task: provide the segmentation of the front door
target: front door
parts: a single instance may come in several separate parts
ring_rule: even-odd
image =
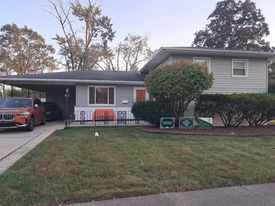
[[[146,99],[146,93],[145,89],[137,89],[136,92],[136,101],[139,102],[144,102]]]

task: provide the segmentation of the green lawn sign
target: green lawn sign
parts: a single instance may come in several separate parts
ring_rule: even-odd
[[[192,129],[193,127],[193,117],[180,117],[179,120],[179,128],[182,129]]]
[[[175,118],[173,117],[161,117],[160,122],[160,128],[174,128],[175,126]]]
[[[199,117],[198,120],[199,128],[204,129],[211,129],[213,126],[213,118],[211,118]]]

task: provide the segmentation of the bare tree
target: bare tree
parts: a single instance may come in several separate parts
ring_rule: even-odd
[[[58,21],[62,30],[63,35],[56,35],[55,39],[60,46],[60,50],[59,53],[65,57],[65,65],[68,71],[73,70],[88,70],[95,69],[102,55],[105,54],[108,47],[108,42],[112,41],[114,36],[112,29],[111,19],[109,17],[102,15],[101,7],[88,0],[87,5],[81,4],[78,0],[69,2],[67,5],[61,0],[49,0],[49,3],[52,8],[50,12]]]
[[[117,47],[116,47],[112,50],[110,49],[105,51],[105,54],[102,56],[100,64],[101,69],[108,70],[112,70],[117,71],[115,70],[124,71],[136,71],[138,70],[140,65],[148,60],[153,54],[153,50],[149,47],[148,42],[148,38],[143,36],[131,34],[128,34],[124,39],[123,41],[119,43]]]

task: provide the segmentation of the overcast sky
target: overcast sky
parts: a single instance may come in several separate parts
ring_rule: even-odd
[[[190,46],[194,38],[194,33],[203,28],[207,22],[208,15],[214,10],[217,0],[129,0],[97,0],[96,2],[102,6],[103,13],[112,19],[113,27],[116,34],[113,45],[120,41],[129,33],[133,33],[145,35],[149,37],[150,46],[155,50],[162,46]],[[48,5],[47,0],[0,0],[0,25],[11,23],[15,23],[20,26],[26,25],[36,31],[44,37],[48,43],[52,44],[56,47],[55,43],[52,39],[56,33],[61,33],[58,23],[54,17],[47,13]],[[261,9],[270,28],[271,35],[267,38],[271,43],[275,47],[275,0],[253,0],[257,3],[257,8]]]

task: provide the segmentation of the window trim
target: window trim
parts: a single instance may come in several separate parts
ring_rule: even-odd
[[[148,101],[149,99],[149,94],[146,89],[145,87],[134,87],[133,91],[134,90],[133,94],[134,92],[133,101],[135,104],[136,100],[136,91],[139,90],[145,90],[145,101]]]
[[[211,67],[211,58],[209,57],[193,57],[193,63],[196,64],[195,60],[197,59],[202,60],[208,60],[208,64],[207,67],[210,74],[212,70]]]
[[[105,86],[95,85],[89,85],[87,91],[87,98],[88,96],[87,101],[88,101],[87,104],[89,106],[116,106],[116,87],[114,86],[109,86],[103,85]],[[113,88],[114,90],[114,104],[96,104],[96,89],[99,88],[108,88],[107,99],[108,103],[109,101],[109,88]],[[95,104],[90,104],[90,92],[89,92],[91,87],[94,87],[95,89],[95,94],[94,98],[95,98],[94,100]]]
[[[249,63],[248,59],[232,59],[232,69],[231,67],[232,71],[232,77],[239,77],[244,78],[248,77],[248,73]],[[234,75],[233,71],[234,69],[234,62],[244,62],[245,64],[245,75]]]

